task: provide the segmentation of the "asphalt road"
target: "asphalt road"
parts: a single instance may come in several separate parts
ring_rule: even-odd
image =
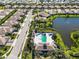
[[[30,23],[32,19],[31,16],[32,18],[32,11],[33,10],[29,11],[23,25],[19,34],[16,40],[15,45],[14,45],[12,50],[10,54],[6,59],[18,59],[18,55],[20,52],[22,48],[25,38],[26,40],[25,36],[26,38],[26,33],[29,29],[29,26],[28,26]]]

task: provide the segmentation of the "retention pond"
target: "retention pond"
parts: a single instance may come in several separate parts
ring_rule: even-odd
[[[70,33],[75,30],[79,30],[79,18],[56,18],[53,22],[53,29],[54,27],[59,34],[60,32],[60,36],[61,35],[63,40],[65,44],[69,47],[72,45],[72,41],[70,39]]]

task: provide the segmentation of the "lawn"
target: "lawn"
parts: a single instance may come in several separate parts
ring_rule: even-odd
[[[5,6],[1,6],[0,4],[0,10],[4,10],[5,8]]]
[[[0,46],[0,56],[1,56],[7,52],[9,50],[10,46]]]

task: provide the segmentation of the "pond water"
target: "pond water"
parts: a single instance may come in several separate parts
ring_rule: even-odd
[[[70,33],[75,30],[79,30],[79,18],[56,18],[53,22],[53,28],[55,28],[58,33],[60,33],[65,44],[66,45],[70,47],[72,45],[72,41],[70,39]]]

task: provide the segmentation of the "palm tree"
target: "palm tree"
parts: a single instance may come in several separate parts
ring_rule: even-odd
[[[54,57],[56,59],[67,59],[64,54],[63,50],[59,49],[55,49],[52,54],[51,57],[53,58]]]

